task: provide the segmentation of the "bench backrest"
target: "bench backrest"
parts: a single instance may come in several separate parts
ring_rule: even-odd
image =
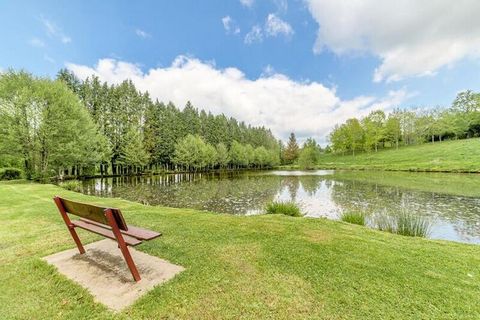
[[[84,203],[76,202],[62,198],[58,197],[67,213],[71,214],[87,219],[104,224],[108,225],[109,224],[105,215],[105,209],[111,209],[114,218],[119,228],[119,229],[127,231],[128,229],[127,225],[122,215],[120,210],[115,208],[107,208]]]

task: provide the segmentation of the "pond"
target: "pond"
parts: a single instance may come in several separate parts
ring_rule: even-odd
[[[292,200],[299,204],[308,217],[322,217],[338,219],[344,210],[360,210],[371,213],[404,211],[428,218],[432,225],[430,238],[451,240],[463,242],[480,243],[480,175],[470,174],[415,173],[395,172],[346,171],[317,170],[319,171],[268,171],[180,174],[103,178],[83,180],[83,193],[109,197],[118,197],[147,204],[184,208],[191,208],[231,214],[261,214],[266,203],[276,200]]]

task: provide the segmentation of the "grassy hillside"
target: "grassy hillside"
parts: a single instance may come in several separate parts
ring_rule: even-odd
[[[473,139],[439,142],[399,148],[398,150],[392,149],[383,150],[378,152],[362,153],[355,156],[349,155],[344,156],[331,154],[322,156],[319,165],[320,168],[343,169],[370,169],[387,170],[410,171],[433,171],[456,172],[480,172],[480,138]]]
[[[344,223],[320,219],[297,218],[274,215],[248,217],[202,213],[192,210],[145,206],[122,200],[91,197],[67,191],[52,185],[0,183],[0,309],[3,319],[223,319],[260,319],[471,319],[480,317],[480,304],[476,303],[480,292],[480,247],[471,245],[398,236]],[[132,306],[118,315],[113,314],[101,305],[95,303],[87,291],[60,275],[39,258],[75,246],[51,200],[55,194],[82,201],[121,207],[128,222],[163,232],[162,237],[140,245],[137,249],[184,266],[186,270],[173,280],[153,290]],[[99,237],[80,230],[80,237],[86,242],[96,241]]]

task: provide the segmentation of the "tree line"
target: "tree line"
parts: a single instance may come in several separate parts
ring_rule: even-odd
[[[356,118],[348,119],[345,123],[335,126],[329,136],[330,145],[327,147],[327,151],[344,154],[349,153],[354,154],[359,151],[377,151],[383,148],[399,148],[399,146],[441,141],[447,139],[462,139],[480,136],[480,94],[468,90],[458,94],[452,104],[446,108],[424,109],[397,109],[387,115],[381,110],[372,111],[369,115],[360,119]]]
[[[22,168],[28,178],[36,178],[69,175],[74,176],[101,174],[129,174],[150,171],[177,170],[201,170],[217,168],[237,168],[268,167],[278,164],[280,160],[280,145],[269,129],[262,127],[254,127],[222,114],[216,115],[197,109],[188,101],[182,110],[171,102],[165,103],[150,98],[149,94],[140,92],[129,79],[117,85],[110,85],[94,76],[82,81],[69,71],[62,69],[55,80],[36,77],[26,72],[10,70],[0,75],[0,168],[8,166]]]

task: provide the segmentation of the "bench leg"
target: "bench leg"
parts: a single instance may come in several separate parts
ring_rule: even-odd
[[[55,196],[57,197],[54,197],[54,202],[55,202],[60,213],[72,237],[75,242],[80,253],[80,254],[84,254],[85,250],[75,230],[75,228],[72,224],[61,201],[59,197]]]
[[[80,254],[84,254],[85,252],[85,250],[75,230],[73,226],[71,227],[69,226],[68,228],[72,237],[74,240],[76,244]]]
[[[139,273],[126,244],[124,240],[120,230],[113,216],[111,209],[105,209],[105,215],[111,227],[117,241],[119,247],[126,262],[135,281],[137,282],[141,280]]]
[[[137,282],[141,280],[141,278],[135,264],[133,260],[126,244],[122,245],[124,246],[120,245],[120,249],[130,270],[131,273],[135,281]]]

